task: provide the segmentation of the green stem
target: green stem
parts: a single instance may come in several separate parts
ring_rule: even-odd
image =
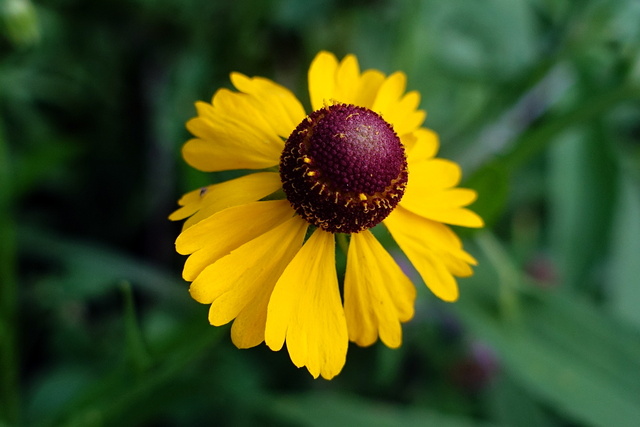
[[[0,403],[0,424],[5,423],[9,425],[18,424],[19,410],[18,355],[17,346],[17,285],[15,268],[16,252],[16,246],[15,225],[12,213],[12,193],[9,151],[4,138],[2,123],[0,123],[0,237],[0,299]]]
[[[498,298],[498,302],[503,319],[507,321],[515,321],[519,318],[520,306],[517,288],[520,281],[520,275],[506,251],[492,233],[488,232],[483,232],[476,235],[476,241],[487,257],[497,272],[499,289]]]
[[[523,133],[509,150],[494,160],[487,163],[475,172],[465,181],[469,183],[478,181],[483,176],[488,174],[497,169],[507,174],[515,172],[524,164],[547,148],[554,140],[556,135],[578,124],[593,120],[605,113],[620,102],[636,100],[640,99],[640,87],[629,84],[623,84],[614,88],[597,93],[584,100],[573,110],[551,117],[538,127],[534,128]]]
[[[614,106],[624,101],[636,100],[640,98],[640,88],[632,85],[625,84],[593,95],[582,102],[579,107],[554,118],[534,130],[524,134],[520,140],[515,144],[512,150],[500,160],[508,171],[514,171],[548,146],[556,135],[574,125],[594,119],[608,111]]]
[[[342,233],[337,233],[335,234],[336,238],[336,241],[341,250],[343,251],[345,255],[347,255],[349,246],[349,244],[347,240],[347,235]]]
[[[154,410],[161,410],[167,399],[167,388],[171,388],[178,378],[188,366],[195,364],[206,352],[210,352],[224,334],[223,329],[219,328],[213,329],[199,318],[194,322],[186,322],[182,330],[174,335],[170,345],[160,352],[155,360],[157,364],[137,378],[131,378],[131,371],[129,367],[123,369],[119,366],[88,387],[77,400],[71,402],[51,419],[36,424],[43,427],[56,426],[69,427],[88,424],[86,420],[99,420],[99,425],[119,425],[123,419],[131,419],[135,417],[151,417],[143,411]]]
[[[121,284],[121,290],[123,294],[125,307],[124,318],[125,333],[126,345],[129,356],[138,375],[142,375],[148,371],[152,364],[151,357],[147,350],[140,325],[136,317],[136,311],[131,283],[124,280]]]

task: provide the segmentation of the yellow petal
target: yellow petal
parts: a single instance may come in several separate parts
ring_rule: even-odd
[[[446,301],[455,301],[458,297],[458,289],[456,281],[452,275],[461,269],[456,263],[461,261],[470,263],[475,260],[462,249],[460,241],[448,227],[421,217],[410,212],[399,205],[384,221],[384,223],[399,246],[417,270],[431,291],[438,297]]]
[[[384,116],[387,121],[391,124],[398,135],[401,135],[415,131],[424,123],[426,116],[426,111],[418,109],[418,106],[420,98],[418,92],[413,91],[406,94],[405,96],[398,100]]]
[[[274,351],[281,350],[286,338],[288,351],[294,364],[299,367],[306,366],[315,379],[320,375],[328,380],[340,372],[345,363],[348,343],[348,335],[345,317],[341,302],[335,265],[335,247],[333,235],[318,229],[312,235],[288,266],[276,284],[269,302],[265,335],[265,342]]]
[[[212,185],[188,192],[178,200],[178,204],[180,207],[169,215],[168,219],[172,221],[180,220],[188,217],[200,210],[202,203],[202,198],[209,190]]]
[[[409,182],[400,205],[416,214],[432,220],[449,224],[470,227],[484,227],[484,222],[478,215],[464,207],[476,200],[477,194],[474,190],[461,188],[451,188],[459,183],[461,176],[461,169],[456,163],[443,159],[436,159],[420,161],[415,161],[409,164]]]
[[[390,75],[381,85],[371,109],[380,114],[385,120],[391,124],[398,135],[403,135],[415,131],[421,126],[427,114],[422,110],[418,110],[420,99],[419,92],[413,91],[405,94],[406,84],[406,75],[401,72],[397,72]]]
[[[191,216],[184,224],[185,229],[205,218],[210,216],[217,212],[226,208],[256,201],[278,190],[281,185],[279,174],[274,172],[259,172],[261,173],[250,174],[239,178],[208,186],[188,193],[177,202],[183,207],[177,210],[169,216],[169,220],[179,220]]]
[[[392,113],[391,109],[398,101],[403,94],[406,88],[406,75],[402,72],[395,72],[385,79],[378,91],[376,98],[372,107],[373,110],[385,116]]]
[[[484,227],[484,222],[481,217],[471,210],[464,208],[445,208],[441,209],[431,208],[431,209],[419,212],[420,216],[439,222],[447,224],[473,228],[480,228]]]
[[[205,268],[192,283],[190,289],[191,296],[198,302],[212,304],[209,318],[212,324],[217,326],[225,324],[236,317],[245,304],[258,290],[262,286],[272,289],[279,276],[301,246],[308,223],[297,216],[292,218],[238,247]]]
[[[245,243],[268,231],[289,219],[295,214],[288,201],[284,200],[256,202],[229,208],[221,211],[202,221],[182,232],[176,240],[176,250],[182,254],[191,254],[185,263],[183,274],[184,280],[193,281],[206,267]]]
[[[407,187],[401,202],[403,206],[417,214],[428,217],[427,213],[431,209],[446,209],[457,208],[469,205],[477,199],[477,193],[473,190],[462,188],[454,188],[442,190],[426,189],[420,189],[417,185],[413,187],[410,183]]]
[[[333,98],[343,103],[350,104],[355,104],[359,88],[360,76],[358,61],[354,55],[348,55],[340,62],[336,71],[335,80],[335,90]]]
[[[249,95],[230,91],[226,89],[220,89],[215,94],[211,104],[200,102],[196,103],[199,116],[187,122],[187,128],[196,138],[189,141],[183,146],[183,156],[188,163],[195,168],[204,171],[216,171],[236,169],[260,169],[277,165],[284,144],[263,113],[254,106]]]
[[[462,174],[460,167],[457,163],[449,160],[437,158],[414,162],[409,164],[410,184],[421,191],[435,189],[444,189],[456,186],[460,181]]]
[[[250,95],[249,100],[256,110],[261,112],[262,114],[277,134],[283,138],[288,138],[292,132],[304,118],[306,115],[303,107],[296,97],[287,89],[268,79],[257,77],[250,78],[240,73],[231,73],[231,80],[234,85],[239,91]]]
[[[353,103],[355,105],[371,109],[381,86],[385,79],[385,75],[381,72],[377,70],[367,70],[361,75],[357,93]]]
[[[260,343],[263,339],[268,301],[276,282],[286,267],[302,245],[308,223],[296,215],[280,225],[234,250],[203,270],[190,287],[190,292],[193,298],[202,303],[210,303],[209,320],[212,325],[219,326],[225,324],[237,317],[239,324],[235,328],[232,336],[235,344],[242,348]],[[257,336],[261,337],[259,342],[255,342]]]
[[[402,340],[402,332],[400,324],[413,318],[416,290],[412,283],[404,274],[389,254],[375,238],[372,233],[367,230],[360,233],[352,234],[348,252],[344,289],[344,306],[350,340],[361,346],[368,346],[375,342],[379,334],[382,341],[391,348],[400,347]]]
[[[447,267],[452,274],[457,277],[468,277],[473,275],[473,270],[470,264],[475,265],[478,263],[471,256],[467,257],[470,259],[465,260],[451,256],[444,261]]]
[[[279,260],[275,260],[273,255],[267,257],[265,264],[271,271],[271,275],[274,279],[264,283],[264,285],[259,288],[249,304],[247,304],[237,316],[233,323],[231,330],[231,337],[234,344],[239,348],[248,348],[256,346],[264,341],[266,320],[268,303],[274,286],[279,275],[301,246],[308,224],[303,220],[298,217],[294,217],[283,225],[287,230],[282,230],[283,234],[282,240],[277,240],[273,243],[281,246],[292,239],[294,243],[288,243],[288,252]],[[270,264],[275,262],[278,264],[275,268]],[[299,230],[300,226],[304,231]]]
[[[320,52],[312,62],[309,72],[309,89],[313,111],[327,104],[338,102],[370,108],[379,113],[388,113],[390,117],[397,119],[397,123],[389,122],[400,129],[399,135],[407,130],[412,131],[424,121],[424,112],[416,110],[420,98],[416,91],[403,96],[406,79],[402,73],[397,73],[386,79],[384,74],[377,70],[367,70],[360,74],[357,58],[353,55],[347,55],[340,63],[333,54],[326,52]],[[381,110],[373,108],[376,101]]]
[[[413,132],[401,136],[401,140],[405,147],[407,154],[407,160],[410,170],[415,169],[411,166],[415,163],[433,158],[436,155],[440,145],[438,135],[432,130],[425,128],[420,128]]]
[[[455,207],[466,206],[474,202],[477,198],[477,191],[465,188],[453,188],[431,194],[430,195],[430,203],[435,206],[444,207]]]
[[[316,56],[312,62],[308,74],[308,80],[311,104],[314,111],[323,107],[325,102],[329,102],[335,98],[335,76],[338,65],[337,58],[331,53],[324,51],[320,51]]]

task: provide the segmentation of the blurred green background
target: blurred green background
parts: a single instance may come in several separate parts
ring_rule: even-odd
[[[380,426],[634,426],[640,423],[640,4],[637,0],[307,0],[95,0],[0,0],[0,426],[183,426],[187,425]],[[182,193],[227,176],[196,172],[183,163],[179,149],[188,136],[183,123],[195,114],[194,101],[209,100],[216,88],[229,87],[228,72],[267,76],[293,89],[308,106],[305,70],[320,49],[357,54],[363,69],[404,70],[429,114],[426,124],[441,135],[441,155],[462,163],[467,186],[478,189],[481,199],[473,206],[489,223],[479,233],[461,230],[467,249],[481,261],[474,277],[460,281],[462,299],[454,304],[439,303],[416,278],[420,292],[415,319],[404,326],[404,345],[395,351],[378,344],[364,350],[352,345],[343,371],[334,381],[313,380],[306,370],[296,370],[285,351],[274,353],[264,347],[240,351],[230,343],[228,327],[209,327],[205,307],[191,300],[180,274],[184,258],[174,252],[173,242],[181,226],[166,220]]]

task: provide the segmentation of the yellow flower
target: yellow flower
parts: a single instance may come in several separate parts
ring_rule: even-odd
[[[418,108],[420,97],[416,91],[405,93],[406,75],[400,71],[387,76],[376,70],[360,71],[356,56],[348,55],[340,63],[332,53],[320,52],[312,62],[308,75],[312,113],[308,115],[291,91],[265,78],[232,73],[231,80],[238,92],[220,88],[210,103],[196,102],[198,116],[186,124],[194,137],[183,146],[183,156],[190,165],[205,172],[251,168],[258,172],[190,192],[178,202],[182,206],[169,217],[173,220],[188,218],[176,243],[178,253],[189,255],[183,271],[184,280],[191,281],[190,293],[197,302],[210,305],[209,322],[217,327],[234,320],[230,334],[236,347],[247,348],[263,343],[276,352],[286,343],[293,364],[306,367],[314,377],[333,378],[344,366],[349,340],[363,347],[373,344],[378,338],[391,349],[402,345],[401,323],[413,318],[416,289],[369,229],[382,222],[434,294],[447,302],[459,298],[455,277],[469,276],[476,262],[462,247],[461,241],[446,224],[482,228],[483,220],[465,207],[476,199],[475,191],[456,187],[462,175],[458,164],[434,157],[439,145],[436,133],[421,126],[426,113]],[[341,297],[335,263],[335,235],[349,243],[343,293]]]

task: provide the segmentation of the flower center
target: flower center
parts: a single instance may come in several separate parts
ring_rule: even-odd
[[[324,107],[312,113],[301,122],[287,140],[280,161],[280,174],[286,196],[297,213],[310,223],[329,232],[354,233],[373,227],[386,218],[396,206],[404,194],[408,176],[406,157],[402,143],[390,125],[377,114],[366,108],[343,104],[338,104]]]

